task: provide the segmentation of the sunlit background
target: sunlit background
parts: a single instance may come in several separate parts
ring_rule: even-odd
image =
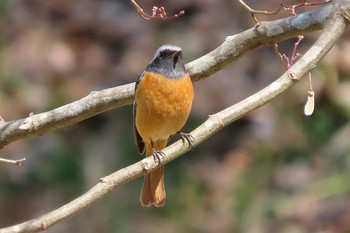
[[[350,230],[350,77],[350,50],[349,33],[347,33],[312,72],[312,82],[316,97],[316,109],[311,117],[304,116],[303,109],[309,88],[309,81],[306,77],[277,99],[230,125],[190,152],[165,166],[165,181],[167,200],[164,208],[144,208],[138,203],[143,177],[122,186],[90,208],[50,228],[47,232],[138,232],[147,233],[204,232],[346,232]],[[254,26],[251,16],[237,1],[187,0],[139,1],[140,6],[149,14],[154,5],[164,6],[169,16],[184,10],[185,14],[177,19],[168,21],[148,21],[141,19],[129,1],[95,0],[5,0],[0,2],[0,114],[7,122],[53,109],[81,98],[93,91],[133,82],[151,60],[156,49],[161,45],[170,43],[182,47],[185,62],[192,61],[219,46],[228,35],[236,34]],[[140,160],[133,137],[132,107],[128,106],[109,111],[78,123],[36,138],[14,142],[0,150],[0,157],[14,159],[27,158],[21,167],[0,163],[0,228],[32,219],[55,209],[76,198],[98,183],[100,178]],[[206,120],[208,116],[244,99],[274,81],[285,71],[272,47],[264,47],[250,53],[209,78],[194,83],[195,97],[191,115],[183,131],[189,132]],[[256,9],[275,10],[281,5],[278,1],[245,1]],[[304,54],[320,33],[306,34],[297,51]],[[296,38],[279,44],[280,51],[290,57]],[[275,16],[257,16],[263,21],[289,16],[287,11]],[[305,7],[297,11],[311,10],[316,7]]]

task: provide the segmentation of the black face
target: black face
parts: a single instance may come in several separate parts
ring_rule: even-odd
[[[153,60],[148,66],[145,71],[148,71],[161,74],[169,78],[177,79],[182,78],[186,75],[186,71],[183,63],[182,62],[182,52],[180,48],[179,47],[171,46],[161,46],[157,51]]]

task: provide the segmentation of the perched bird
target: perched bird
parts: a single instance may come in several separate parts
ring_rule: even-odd
[[[137,80],[135,88],[135,96],[133,108],[134,130],[135,141],[137,145],[139,153],[143,154],[146,149],[146,156],[153,156],[156,162],[161,162],[161,157],[165,154],[161,151],[166,145],[171,136],[178,133],[182,136],[184,142],[186,138],[191,147],[191,136],[180,132],[187,120],[190,112],[194,95],[192,82],[188,74],[182,61],[182,52],[181,48],[173,45],[162,45],[156,52],[152,61],[141,74]],[[147,207],[153,205],[157,207],[164,206],[166,195],[164,185],[163,166],[161,166],[145,176],[144,183],[140,198],[142,206]]]

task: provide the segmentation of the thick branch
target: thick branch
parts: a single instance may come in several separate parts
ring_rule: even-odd
[[[133,99],[134,83],[98,91],[92,92],[87,96],[74,102],[44,113],[36,114],[26,118],[9,122],[0,122],[0,149],[11,142],[25,138],[29,138],[39,136],[59,128],[76,123],[110,109],[130,104]]]
[[[289,88],[315,66],[331,48],[342,35],[346,25],[344,19],[338,15],[334,15],[328,22],[319,38],[316,42],[293,67],[274,82],[262,90],[240,102],[211,116],[201,125],[190,133],[194,137],[193,146],[196,146],[203,142],[212,135],[237,119],[256,109],[270,101],[282,93]],[[101,179],[100,182],[84,194],[71,202],[56,210],[35,219],[10,227],[4,229],[0,229],[0,232],[37,232],[48,228],[88,207],[102,198],[116,188],[147,173],[152,171],[159,166],[150,156],[138,162]],[[182,144],[181,139],[170,146],[163,150],[166,155],[162,160],[164,164],[173,160],[190,150],[190,148]]]
[[[197,81],[203,78],[205,78],[222,69],[229,64],[252,50],[265,45],[271,45],[277,42],[309,32],[321,29],[329,16],[338,12],[349,12],[349,0],[340,0],[316,10],[295,16],[269,22],[261,22],[258,27],[254,27],[248,30],[233,36],[228,36],[225,40],[223,44],[211,52],[187,64],[186,67],[193,81]],[[38,114],[22,119],[9,122],[0,122],[0,149],[4,146],[12,142],[17,140],[39,136],[59,128],[76,123],[102,112],[129,104],[133,102],[134,83],[94,92],[79,100],[74,102],[50,111]]]

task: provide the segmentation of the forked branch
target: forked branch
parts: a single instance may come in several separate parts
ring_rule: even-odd
[[[152,10],[152,15],[150,15],[144,12],[142,8],[134,1],[136,0],[130,0],[130,1],[134,6],[137,10],[138,14],[144,19],[147,20],[156,19],[165,20],[174,19],[179,17],[185,13],[184,11],[180,11],[179,13],[172,16],[168,16],[166,12],[164,7],[158,7],[154,6]]]
[[[257,19],[256,14],[273,15],[278,14],[281,10],[288,11],[293,15],[295,16],[296,14],[296,8],[298,8],[304,6],[312,6],[324,4],[332,2],[334,0],[326,0],[318,2],[313,2],[311,3],[306,0],[303,0],[303,2],[298,4],[290,5],[285,4],[284,1],[283,1],[278,9],[274,11],[269,11],[255,10],[253,9],[242,0],[238,0],[239,3],[250,12],[252,17],[258,26],[260,23],[261,22]]]

